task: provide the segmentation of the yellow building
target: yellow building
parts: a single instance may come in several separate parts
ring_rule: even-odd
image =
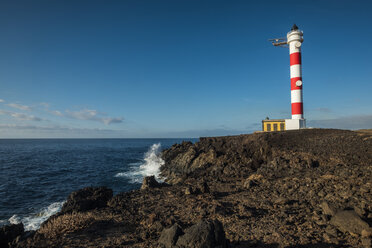
[[[286,129],[285,119],[273,119],[271,120],[267,118],[268,119],[262,120],[262,131],[268,132],[275,131],[285,131]]]

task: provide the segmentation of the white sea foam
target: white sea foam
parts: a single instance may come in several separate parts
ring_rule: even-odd
[[[131,166],[129,170],[129,171],[117,173],[114,177],[123,177],[130,178],[132,184],[133,183],[141,183],[143,178],[143,177],[153,175],[159,180],[160,167],[164,164],[164,160],[159,156],[160,152],[161,145],[162,144],[158,143],[157,144],[153,144],[145,154],[143,161],[144,162],[130,164]]]
[[[53,203],[47,207],[42,209],[39,213],[35,214],[22,218],[16,215],[14,215],[8,220],[10,224],[18,224],[22,222],[26,231],[39,229],[40,225],[45,221],[51,216],[56,213],[60,211],[64,202],[63,201],[61,202],[57,202]]]

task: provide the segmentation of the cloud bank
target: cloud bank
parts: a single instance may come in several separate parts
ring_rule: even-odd
[[[11,112],[11,111],[0,110],[0,115],[6,115],[18,120],[38,121],[42,121],[44,119],[35,116],[33,115],[29,115],[22,113]]]
[[[8,104],[7,105],[7,106],[17,109],[25,111],[30,111],[31,109],[31,107],[26,105],[23,105],[15,103],[10,103]]]
[[[126,130],[98,129],[100,128],[76,128],[64,126],[56,125],[45,126],[35,125],[11,124],[0,124],[0,137],[3,138],[118,138]]]
[[[108,125],[116,123],[122,123],[124,119],[125,118],[119,117],[107,117],[105,113],[102,113],[96,110],[88,109],[83,109],[75,111],[71,110],[68,110],[68,109],[63,112],[58,110],[50,110],[49,108],[49,104],[47,103],[41,103],[40,105],[44,106],[46,112],[55,116],[62,117],[66,117],[72,119],[79,120],[83,120],[94,121],[102,123],[106,125]]]
[[[308,120],[307,122],[307,126],[310,127],[330,128],[345,129],[349,129],[353,130],[360,129],[371,129],[372,127],[372,115],[359,115],[357,116],[349,116],[336,118],[332,119],[322,120]]]
[[[100,113],[99,112],[95,110],[84,109],[79,111],[74,111],[66,110],[65,112],[65,116],[73,119],[82,120],[86,120],[95,121],[103,123],[107,125],[114,123],[121,123],[123,122],[123,118],[105,117],[104,114]],[[58,113],[55,114],[62,114],[61,112],[57,111]]]

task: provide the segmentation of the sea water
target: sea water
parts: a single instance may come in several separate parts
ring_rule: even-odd
[[[0,144],[0,225],[13,224],[22,222],[27,230],[35,230],[39,228],[41,223],[60,210],[68,195],[73,191],[89,186],[106,186],[114,190],[114,194],[139,188],[144,176],[152,175],[159,176],[159,168],[164,162],[159,155],[162,150],[185,140],[195,142],[197,139],[23,139],[1,139]]]

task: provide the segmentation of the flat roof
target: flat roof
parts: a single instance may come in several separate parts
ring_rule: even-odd
[[[285,121],[285,119],[271,119],[267,120],[261,120],[264,122],[272,122]]]

